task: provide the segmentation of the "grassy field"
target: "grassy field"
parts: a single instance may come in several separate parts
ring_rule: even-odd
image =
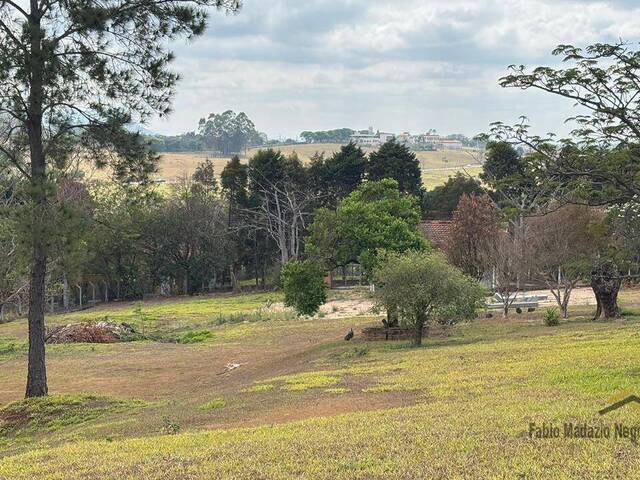
[[[429,188],[444,183],[448,177],[463,169],[473,175],[477,175],[480,170],[478,163],[478,152],[471,150],[457,151],[415,152],[422,166],[425,185]],[[180,153],[163,153],[159,169],[159,176],[165,180],[172,181],[193,173],[197,165],[207,159],[207,154],[203,152],[182,152]],[[340,144],[310,144],[308,145],[294,145],[275,147],[284,153],[289,154],[295,152],[303,162],[307,162],[317,152],[324,152],[327,156],[340,149]],[[216,173],[220,174],[227,162],[227,158],[212,158]],[[249,158],[256,153],[258,149],[249,149],[246,154]]]
[[[364,342],[358,334],[361,328],[379,321],[364,309],[355,317],[340,317],[340,310],[358,300],[358,293],[339,293],[320,319],[297,319],[283,311],[272,294],[210,297],[113,306],[49,318],[50,324],[109,318],[147,325],[157,339],[106,345],[53,345],[48,351],[51,398],[21,402],[25,372],[25,321],[0,325],[0,479],[113,479],[310,478],[342,479],[401,478],[635,478],[640,464],[640,451],[632,438],[616,438],[615,424],[640,428],[640,410],[631,405],[601,417],[598,411],[627,392],[640,392],[640,369],[636,360],[640,344],[640,292],[626,291],[621,295],[626,315],[614,322],[590,322],[590,307],[573,306],[570,319],[555,327],[543,327],[540,312],[474,321],[451,328],[448,334],[427,340],[422,348],[412,348],[404,342]],[[563,423],[610,427],[610,439],[563,438]],[[530,423],[560,426],[560,438],[530,438]],[[167,340],[200,331],[194,344]],[[351,326],[357,333],[349,344],[341,338]],[[240,366],[228,371],[229,362]]]

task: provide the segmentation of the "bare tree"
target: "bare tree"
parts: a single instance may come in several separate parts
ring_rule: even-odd
[[[286,178],[276,181],[272,181],[254,171],[254,183],[259,194],[259,203],[253,208],[244,211],[247,220],[254,228],[264,231],[275,243],[280,254],[280,260],[282,265],[299,258],[302,246],[302,240],[318,196],[308,191],[302,186]]]
[[[520,282],[528,270],[526,250],[526,229],[524,228],[511,229],[511,231],[501,231],[484,244],[483,258],[485,263],[492,266],[492,286],[494,291],[499,294],[502,305],[503,317],[507,317],[512,304],[520,290]]]
[[[594,222],[600,222],[603,216],[602,212],[585,206],[567,205],[544,216],[528,218],[528,240],[527,245],[530,256],[530,264],[535,277],[544,282],[554,296],[565,319],[568,315],[568,306],[573,288],[582,280],[589,276],[599,241],[593,230]]]

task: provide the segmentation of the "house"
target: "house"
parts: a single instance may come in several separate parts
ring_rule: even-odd
[[[373,148],[377,148],[389,140],[395,137],[395,135],[391,133],[383,132],[378,131],[374,133],[373,128],[370,126],[368,130],[362,130],[356,132],[350,136],[350,141],[356,144],[356,145]]]
[[[463,144],[460,140],[441,139],[439,144],[442,149],[445,150],[460,150],[463,148]]]
[[[408,132],[404,132],[402,133],[397,135],[396,137],[399,143],[407,144],[411,144],[415,143],[416,138],[413,136]]]
[[[450,237],[451,228],[452,222],[449,220],[427,220],[420,223],[420,228],[426,238],[437,248],[442,249],[447,243]]]

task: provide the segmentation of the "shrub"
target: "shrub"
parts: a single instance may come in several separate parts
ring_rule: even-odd
[[[285,305],[293,307],[299,315],[312,315],[316,313],[321,305],[326,302],[326,287],[322,268],[318,263],[308,260],[306,261],[296,261],[290,262],[283,266],[281,274],[282,283],[285,297]]]
[[[188,331],[181,335],[178,339],[178,343],[186,344],[199,343],[204,341],[212,337],[214,335],[210,331],[206,330],[196,330],[192,331]]]
[[[559,325],[560,314],[559,313],[558,309],[554,307],[555,308],[549,308],[547,309],[543,318],[544,324],[547,326],[555,326]]]
[[[477,281],[467,276],[460,270],[448,263],[443,255],[436,253],[410,251],[403,254],[388,254],[374,273],[376,289],[374,294],[379,306],[396,312],[403,323],[414,330],[414,345],[421,345],[424,327],[435,321],[452,324],[462,320],[475,318],[476,310],[484,304],[485,290]]]

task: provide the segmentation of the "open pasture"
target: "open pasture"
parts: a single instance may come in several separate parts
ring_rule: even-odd
[[[360,292],[336,292],[318,317],[301,319],[285,313],[274,294],[229,295],[110,305],[49,319],[53,324],[109,318],[141,326],[140,311],[155,339],[103,345],[73,344],[48,347],[51,398],[20,403],[26,367],[25,321],[0,325],[0,452],[0,479],[147,478],[151,479],[268,478],[544,478],[630,478],[640,465],[637,447],[628,439],[529,438],[530,424],[571,422],[590,425],[640,424],[640,412],[631,406],[602,417],[597,412],[622,392],[640,390],[636,353],[640,347],[640,294],[631,290],[622,292],[623,318],[610,322],[591,322],[591,305],[572,306],[570,319],[553,328],[542,325],[542,311],[502,318],[482,319],[452,327],[447,334],[426,340],[423,348],[412,348],[405,342],[365,342],[358,336],[359,329],[379,322]],[[352,343],[341,339],[351,326],[357,333]],[[192,343],[180,338],[197,338]]]

